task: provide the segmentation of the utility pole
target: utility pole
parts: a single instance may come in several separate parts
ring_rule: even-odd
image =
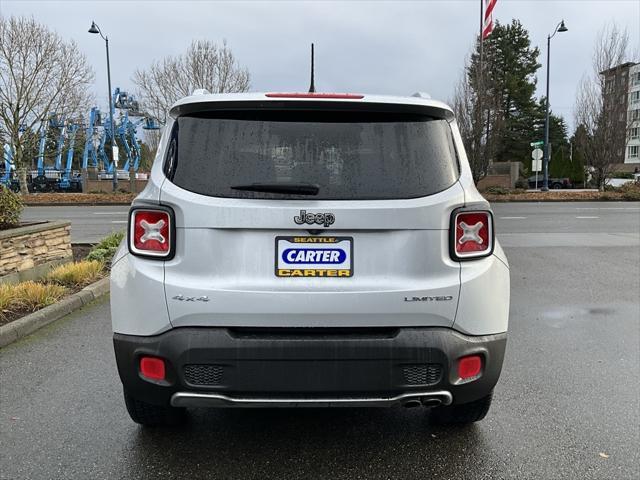
[[[112,182],[113,192],[116,192],[118,188],[117,165],[118,160],[117,155],[118,150],[115,138],[115,127],[113,119],[113,109],[114,111],[112,96],[110,70],[109,47],[108,37],[104,36],[96,23],[92,20],[92,24],[88,32],[94,34],[100,34],[104,41],[105,39],[106,51],[108,85],[109,93],[108,97],[109,105],[109,114],[110,124],[111,142],[112,152],[113,178]]]
[[[545,128],[544,146],[543,169],[543,185],[540,191],[548,191],[548,168],[550,157],[549,134],[549,89],[550,67],[550,42],[557,32],[565,32],[569,29],[565,25],[563,19],[556,27],[553,34],[548,35],[547,42],[547,61],[546,84],[546,99]]]

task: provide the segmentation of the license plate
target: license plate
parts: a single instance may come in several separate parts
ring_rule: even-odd
[[[279,277],[329,277],[344,278],[353,276],[353,237],[305,236],[278,236],[275,240],[275,274]]]

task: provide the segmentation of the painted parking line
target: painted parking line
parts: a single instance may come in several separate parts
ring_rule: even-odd
[[[576,210],[629,210],[636,211],[640,210],[640,207],[575,207]]]
[[[579,219],[597,219],[601,217],[597,216],[577,216],[574,218]]]
[[[497,235],[501,245],[506,248],[569,247],[636,247],[640,246],[640,235],[636,233],[604,233],[600,232],[586,233],[577,235],[573,232],[569,233],[546,233],[538,232],[536,233],[500,233]]]
[[[502,219],[525,219],[528,217],[520,216],[505,216],[501,217],[498,218]]]

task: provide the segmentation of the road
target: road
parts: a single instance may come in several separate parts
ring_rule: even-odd
[[[536,240],[536,235],[546,235],[553,232],[552,237],[546,237],[548,246],[563,246],[578,234],[597,233],[595,244],[627,246],[633,244],[638,235],[631,236],[631,240],[609,238],[609,234],[626,236],[640,232],[640,202],[555,202],[553,203],[497,203],[492,205],[495,215],[497,232],[503,243],[516,246],[527,237],[518,234],[530,233],[537,234],[530,237],[528,241]],[[63,219],[72,221],[72,241],[76,243],[95,243],[111,232],[126,229],[128,208],[124,206],[61,206],[59,207],[26,207],[23,214],[23,221],[33,221]]]
[[[111,345],[108,302],[91,305],[0,351],[0,479],[108,479],[243,478],[422,479],[573,478],[577,479],[636,478],[640,475],[640,385],[639,330],[640,312],[640,203],[564,204],[494,204],[497,226],[512,268],[512,306],[509,339],[503,375],[497,387],[493,407],[485,421],[465,428],[431,427],[422,409],[193,410],[188,425],[176,430],[146,430],[129,421],[124,408]],[[563,245],[572,238],[571,248]]]
[[[128,206],[51,206],[39,207],[25,207],[22,216],[22,221],[66,220],[72,222],[72,243],[97,243],[104,237],[112,232],[126,230]]]

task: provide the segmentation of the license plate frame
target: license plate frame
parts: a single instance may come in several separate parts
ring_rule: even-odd
[[[274,248],[274,275],[279,278],[351,278],[354,274],[354,239],[350,236],[325,236],[303,235],[295,236],[276,236]],[[335,262],[323,262],[297,263],[305,267],[295,267],[295,262],[291,268],[281,268],[285,262],[282,257],[286,251],[281,247],[281,241],[286,246],[297,246],[301,250],[327,250],[345,252],[345,257],[343,261],[337,264],[341,268],[337,268]],[[344,268],[345,263],[348,267]]]

